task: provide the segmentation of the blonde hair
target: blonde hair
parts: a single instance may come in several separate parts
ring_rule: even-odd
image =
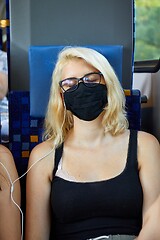
[[[109,132],[113,135],[119,134],[128,128],[128,122],[126,117],[125,106],[125,97],[124,92],[118,79],[113,69],[106,58],[98,52],[92,49],[84,47],[65,47],[59,54],[58,59],[53,72],[52,79],[49,102],[45,119],[45,126],[44,139],[53,139],[55,146],[59,146],[65,139],[68,132],[73,126],[73,116],[71,112],[67,111],[63,103],[59,83],[60,82],[63,68],[68,62],[70,60],[78,59],[82,59],[102,73],[107,86],[107,90],[108,102],[104,110],[104,114],[102,122],[105,132]]]

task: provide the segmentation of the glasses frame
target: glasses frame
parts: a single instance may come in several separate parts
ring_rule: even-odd
[[[83,82],[84,85],[91,88],[95,87],[96,85],[95,83],[95,86],[91,85],[93,86],[89,86],[85,81],[84,83],[85,78],[88,78],[86,77],[92,74],[96,74],[100,76],[100,78],[99,83],[96,83],[99,84],[101,83],[101,77],[104,75],[100,72],[91,72],[84,75],[84,76],[80,78],[72,77],[64,79],[59,82],[60,87],[64,92],[69,91],[67,92],[72,92],[76,90],[77,89],[80,82]],[[71,90],[70,89],[70,88],[66,90],[64,89],[62,85],[64,81],[69,80],[73,80],[71,79],[76,79],[77,81],[77,85],[75,85],[75,89]]]

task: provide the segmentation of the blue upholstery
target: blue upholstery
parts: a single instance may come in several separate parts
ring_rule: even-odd
[[[44,117],[46,111],[46,107],[48,102],[49,95],[51,82],[51,78],[54,67],[57,60],[57,56],[59,52],[64,46],[31,46],[29,50],[29,56],[30,78],[30,101],[31,103],[30,108],[30,112],[31,116],[38,117]],[[120,82],[122,81],[122,61],[123,47],[121,46],[97,46],[94,45],[90,46],[85,46],[95,49],[106,57],[114,69],[118,77]]]
[[[42,141],[43,123],[46,108],[48,100],[51,81],[51,77],[55,62],[56,62],[58,53],[64,46],[32,46],[29,51],[30,79],[30,92],[14,91],[9,93],[9,110],[10,142],[10,148],[12,152],[20,175],[25,172],[28,162],[29,155],[34,146]],[[141,98],[139,90],[124,90],[126,97],[126,105],[127,115],[129,122],[129,128],[136,129],[140,129],[141,119],[140,115],[141,111]],[[122,74],[122,51],[124,49],[120,46],[91,46],[95,49],[105,55],[115,70],[121,82]]]
[[[18,171],[20,176],[24,173],[27,167],[29,155],[34,146],[43,141],[42,140],[43,126],[43,122],[44,118],[30,116],[30,93],[21,91],[14,91],[9,93],[9,114],[10,120],[9,118],[10,136],[10,145],[9,147],[13,154]],[[141,121],[140,115],[141,107],[141,99],[139,90],[125,90],[126,99],[126,103],[127,117],[129,121],[129,128],[134,129],[140,129]]]

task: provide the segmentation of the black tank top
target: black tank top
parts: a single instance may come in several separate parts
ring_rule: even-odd
[[[104,235],[124,234],[131,235],[138,235],[142,226],[142,212],[143,196],[142,189],[139,177],[137,154],[137,131],[131,129],[130,135],[127,160],[125,168],[122,173],[112,179],[94,182],[90,182],[82,183],[65,180],[55,175],[57,168],[63,152],[63,143],[60,148],[56,149],[55,158],[55,168],[53,172],[53,177],[51,193],[52,219],[51,234],[51,240],[83,240]]]

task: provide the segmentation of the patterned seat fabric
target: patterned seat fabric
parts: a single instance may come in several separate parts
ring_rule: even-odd
[[[10,116],[9,124],[10,134],[9,139],[10,137],[10,142],[9,147],[13,154],[17,167],[18,171],[20,175],[24,173],[27,167],[29,155],[34,146],[35,146],[42,141],[43,125],[44,117],[35,117],[30,115],[30,96],[29,92],[18,92],[14,91],[9,93],[9,118]],[[126,105],[127,115],[129,122],[129,127],[133,129],[140,129],[141,123],[141,98],[139,90],[124,90],[126,97]]]

